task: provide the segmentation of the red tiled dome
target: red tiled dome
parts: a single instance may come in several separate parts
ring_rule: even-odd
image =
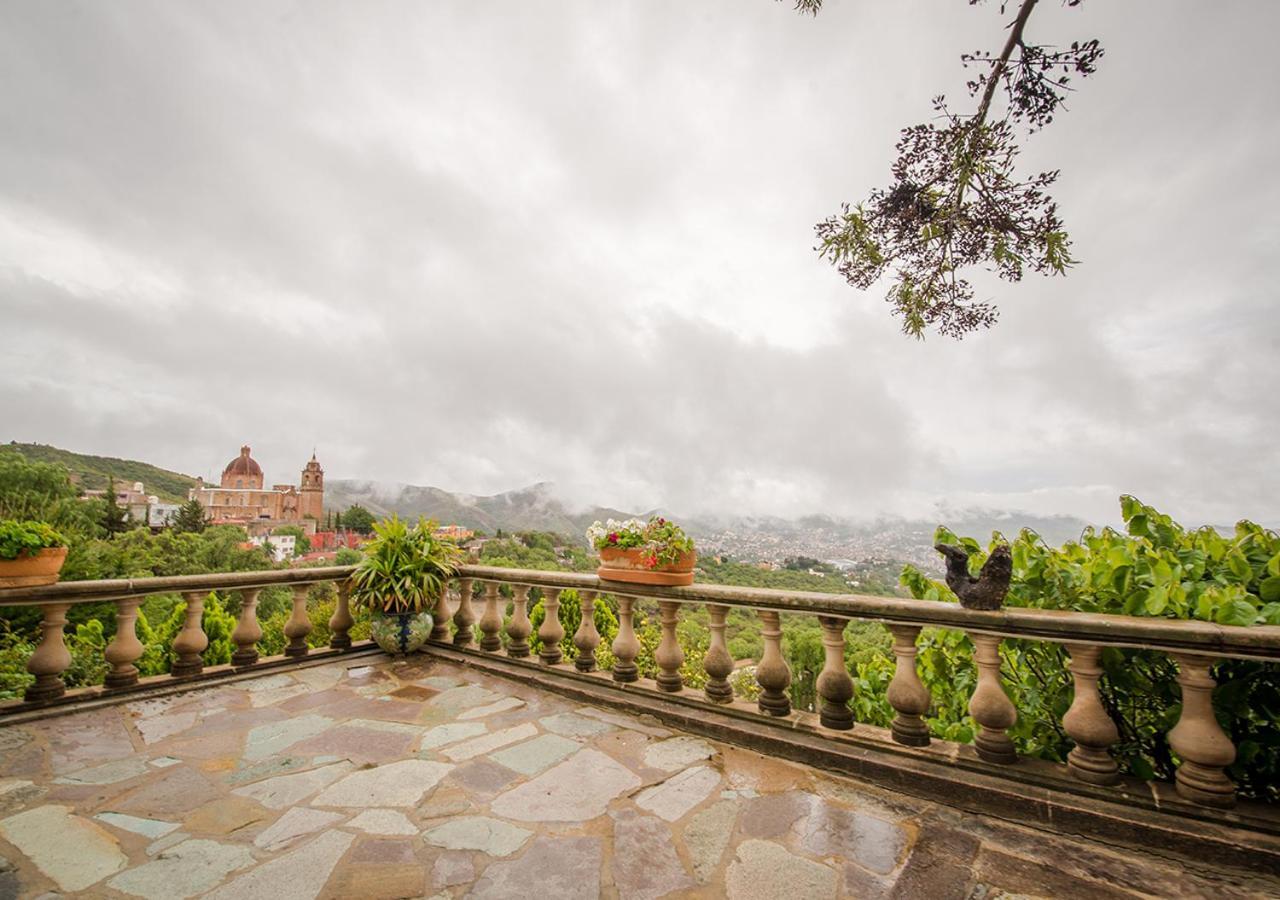
[[[241,448],[240,455],[229,463],[223,470],[223,475],[256,476],[260,477],[264,474],[257,462],[250,457],[250,447],[246,445]]]

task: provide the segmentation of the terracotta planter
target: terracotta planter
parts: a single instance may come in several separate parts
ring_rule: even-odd
[[[683,553],[674,564],[648,568],[641,562],[642,551],[638,549],[605,548],[599,551],[600,565],[596,574],[601,579],[642,584],[669,586],[682,586],[692,584],[694,579],[693,569],[696,562],[696,552]]]
[[[42,549],[32,557],[23,552],[14,560],[0,560],[0,589],[37,586],[52,584],[58,582],[58,574],[66,559],[69,548],[63,547]]]

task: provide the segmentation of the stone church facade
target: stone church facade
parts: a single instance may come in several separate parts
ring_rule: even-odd
[[[314,454],[302,470],[299,485],[273,484],[270,489],[265,488],[263,470],[250,454],[250,446],[241,446],[240,454],[229,462],[221,474],[219,487],[207,486],[201,482],[189,492],[189,498],[199,500],[215,524],[232,524],[244,526],[251,536],[269,533],[272,528],[285,524],[299,525],[309,534],[314,533],[323,513],[323,471]]]

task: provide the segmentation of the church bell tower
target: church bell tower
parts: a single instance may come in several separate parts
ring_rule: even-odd
[[[300,505],[299,512],[302,517],[311,517],[318,523],[322,520],[323,510],[323,481],[324,473],[313,451],[313,455],[302,471],[299,489],[300,497]]]

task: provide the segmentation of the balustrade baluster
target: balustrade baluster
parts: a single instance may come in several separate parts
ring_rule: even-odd
[[[446,584],[439,597],[433,618],[433,627],[428,640],[434,643],[450,644],[452,640],[452,634],[449,623],[452,613],[449,607],[450,590]]]
[[[501,631],[503,624],[503,617],[500,602],[499,584],[495,581],[486,581],[484,585],[484,610],[479,622],[481,633],[480,648],[487,652],[496,652],[502,649]]]
[[[682,690],[683,683],[680,671],[684,658],[677,636],[677,626],[680,603],[673,601],[659,601],[661,632],[660,642],[655,652],[655,661],[659,669],[656,681],[658,686],[662,691],[675,693]]]
[[[845,643],[844,632],[849,620],[820,616],[819,621],[822,629],[825,654],[824,666],[816,681],[817,692],[821,700],[820,721],[823,726],[837,730],[851,730],[855,724],[853,714],[848,704],[854,695],[854,685],[845,663]]]
[[[1073,702],[1063,718],[1063,728],[1076,745],[1068,754],[1068,769],[1074,777],[1085,782],[1102,785],[1113,784],[1119,780],[1118,767],[1108,750],[1118,739],[1118,729],[1102,704],[1098,688],[1098,681],[1103,671],[1099,663],[1101,647],[1069,643],[1066,648],[1070,656],[1069,669],[1073,678],[1074,690]]]
[[[309,651],[306,639],[313,629],[307,609],[307,603],[310,585],[293,585],[292,590],[292,609],[290,617],[284,626],[283,633],[289,640],[283,654],[290,657],[302,657],[307,655]]]
[[[242,592],[241,610],[232,637],[237,648],[233,653],[231,661],[234,667],[242,667],[254,665],[259,660],[259,653],[256,645],[263,635],[257,615],[259,589],[250,589]]]
[[[563,655],[560,643],[565,633],[559,619],[559,600],[561,588],[542,588],[544,611],[544,618],[538,630],[538,635],[541,645],[539,656],[544,664],[553,665],[560,663]]]
[[[707,675],[707,680],[704,690],[708,699],[716,703],[730,703],[733,698],[733,690],[727,679],[733,670],[733,660],[727,648],[725,635],[728,606],[708,604],[710,639],[708,649],[704,655],[703,668]]]
[[[1182,705],[1179,720],[1168,736],[1170,745],[1182,760],[1175,773],[1177,792],[1186,799],[1205,805],[1222,808],[1234,806],[1236,801],[1234,784],[1223,770],[1235,761],[1236,749],[1217,721],[1212,704],[1212,695],[1216,683],[1209,670],[1217,660],[1211,657],[1175,653],[1170,655],[1179,668],[1177,679],[1182,694]]]
[[[336,650],[349,650],[352,645],[352,639],[349,632],[354,623],[353,617],[350,611],[350,594],[351,586],[349,582],[343,582],[338,585],[338,595],[334,612],[328,623],[331,633],[329,648]]]
[[[1012,742],[1006,732],[1017,720],[1017,711],[1001,685],[999,648],[1001,637],[982,634],[969,634],[975,649],[975,659],[978,670],[978,683],[969,703],[969,712],[980,728],[974,742],[978,756],[989,762],[1007,764],[1016,763],[1017,757]]]
[[[117,599],[116,631],[111,641],[105,649],[104,656],[113,668],[105,676],[104,685],[110,689],[126,687],[136,684],[139,678],[139,672],[134,664],[144,651],[144,647],[136,636],[136,623],[143,598],[139,596]]]
[[[896,742],[909,746],[927,746],[930,742],[929,729],[923,718],[931,703],[931,695],[920,679],[916,666],[917,652],[916,642],[921,630],[919,626],[897,625],[888,625],[893,638],[893,650],[896,660],[895,672],[887,691],[887,700],[897,713],[891,724],[891,735]]]
[[[185,602],[185,614],[183,627],[173,641],[173,649],[176,657],[171,667],[171,676],[180,677],[201,674],[203,667],[201,655],[208,646],[208,638],[202,627],[202,618],[206,592],[194,591],[183,594]]]
[[[64,641],[64,631],[69,604],[52,603],[42,605],[41,639],[27,664],[27,671],[36,677],[36,681],[24,691],[24,700],[28,702],[40,702],[52,700],[62,696],[66,689],[60,674],[70,666],[72,659]]]
[[[638,668],[635,662],[641,648],[634,630],[634,598],[622,595],[619,599],[619,629],[611,647],[615,660],[612,675],[613,680],[622,683],[632,683],[638,680]]]
[[[791,705],[787,691],[792,679],[790,670],[781,652],[781,637],[780,616],[777,611],[760,610],[764,648],[762,655],[756,666],[756,679],[761,691],[757,702],[760,711],[776,717],[784,717],[791,713]]]
[[[472,579],[459,579],[459,606],[454,612],[453,619],[455,626],[455,633],[453,637],[454,646],[460,649],[476,649],[476,643],[473,629],[477,616],[472,604]]]
[[[507,655],[514,658],[527,658],[530,654],[530,648],[528,638],[532,631],[527,609],[530,587],[526,585],[513,585],[513,609],[512,618],[507,627],[508,640]]]
[[[597,664],[595,653],[601,639],[594,622],[594,607],[596,596],[596,591],[580,591],[580,624],[573,637],[574,646],[579,650],[575,662],[575,668],[582,672],[591,672],[596,670]]]

